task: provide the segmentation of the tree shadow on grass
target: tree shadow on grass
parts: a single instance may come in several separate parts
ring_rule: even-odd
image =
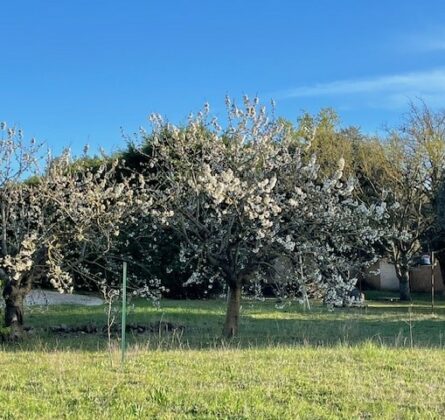
[[[310,311],[304,311],[300,306],[293,306],[278,311],[273,302],[263,303],[248,301],[243,302],[239,336],[230,340],[221,339],[221,332],[224,319],[225,302],[221,300],[211,301],[166,301],[160,309],[145,305],[136,306],[128,315],[128,323],[144,325],[161,321],[184,327],[167,331],[162,329],[141,333],[128,332],[129,347],[152,350],[243,348],[264,348],[282,346],[318,346],[359,345],[368,341],[390,347],[445,348],[445,308],[442,301],[438,306],[434,318],[426,305],[384,304],[377,307],[337,309],[332,312],[321,306],[316,306]],[[106,324],[105,307],[68,307],[64,306],[32,311],[27,314],[27,324],[34,328],[27,338],[19,343],[3,343],[3,351],[43,350],[48,352],[65,350],[78,351],[103,351],[108,349],[107,335],[101,331]],[[69,326],[96,325],[99,332],[90,334],[80,332],[74,333],[54,333],[48,326],[61,325]],[[112,344],[114,348],[119,348],[119,332],[113,334]]]

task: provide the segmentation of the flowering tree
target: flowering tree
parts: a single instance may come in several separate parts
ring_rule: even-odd
[[[394,264],[399,283],[400,300],[410,300],[409,272],[421,251],[428,251],[431,246],[437,246],[437,237],[440,230],[437,221],[437,216],[440,212],[439,192],[444,178],[445,160],[445,115],[441,113],[434,113],[425,106],[421,108],[412,105],[408,119],[401,129],[393,131],[385,143],[373,143],[373,152],[361,157],[361,166],[363,177],[363,183],[366,187],[363,198],[372,201],[377,197],[384,196],[387,203],[384,220],[385,234],[382,243],[389,258]]]
[[[278,122],[269,120],[264,107],[260,107],[257,99],[250,101],[246,96],[243,109],[239,108],[228,99],[228,126],[224,131],[215,119],[208,121],[208,105],[197,117],[191,117],[186,127],[178,128],[166,123],[158,116],[153,116],[154,130],[149,139],[149,166],[155,168],[157,187],[153,208],[152,195],[149,196],[149,213],[162,224],[174,230],[181,239],[181,261],[194,261],[195,270],[188,282],[205,282],[211,287],[213,282],[222,279],[226,284],[229,292],[227,312],[223,332],[229,338],[238,332],[242,287],[257,277],[269,277],[278,259],[286,256],[293,265],[286,282],[297,284],[300,290],[308,284],[324,290],[328,300],[333,303],[344,297],[346,291],[353,287],[356,281],[354,274],[364,260],[373,259],[372,245],[379,237],[380,231],[369,224],[382,216],[382,210],[379,206],[367,207],[352,199],[353,179],[343,180],[343,160],[339,161],[336,173],[330,178],[321,178],[315,155],[307,163],[302,157],[304,148],[300,142],[288,136],[285,127]]]
[[[0,153],[3,158],[1,163],[3,178],[0,185],[1,202],[2,276],[6,282],[3,292],[6,304],[5,315],[5,324],[19,331],[23,320],[22,301],[38,277],[46,276],[54,287],[60,291],[71,291],[73,287],[73,276],[91,277],[89,267],[102,264],[105,255],[110,252],[119,233],[119,228],[125,218],[134,196],[134,187],[130,186],[131,178],[119,179],[116,175],[117,162],[105,163],[96,170],[80,170],[74,166],[68,152],[56,159],[48,158],[45,172],[31,171],[31,163],[36,164],[38,160],[34,149],[25,148],[20,137],[10,130],[2,144]],[[23,176],[35,175],[31,182],[24,182]],[[7,168],[17,168],[16,172],[6,172]]]
[[[5,122],[0,122],[0,195],[1,217],[2,224],[1,227],[1,252],[3,256],[8,255],[8,237],[7,214],[9,210],[7,197],[25,175],[33,175],[38,165],[38,153],[41,147],[33,138],[30,142],[25,142],[22,130],[17,130],[12,127],[8,127]]]
[[[386,234],[383,243],[386,253],[394,265],[399,284],[400,300],[410,300],[409,272],[417,256],[422,249],[422,244],[426,234],[434,227],[434,215],[426,184],[428,177],[428,171],[425,171],[420,158],[417,153],[413,154],[406,149],[406,144],[394,137],[389,144],[383,147],[386,158],[387,171],[379,172],[378,177],[372,179],[372,185],[377,192],[385,196],[388,205],[385,211]]]
[[[436,216],[441,214],[440,188],[444,178],[445,152],[445,116],[443,112],[433,112],[424,105],[419,106],[412,104],[406,122],[400,129],[391,131],[385,140],[364,136],[356,129],[339,130],[335,129],[336,115],[329,111],[322,111],[316,118],[306,114],[301,118],[297,133],[304,137],[314,132],[314,138],[309,149],[316,152],[323,171],[328,174],[335,172],[335,161],[332,157],[344,156],[346,161],[345,173],[353,173],[357,179],[357,185],[354,191],[354,196],[370,205],[381,201],[384,196],[386,205],[381,226],[385,234],[382,240],[382,252],[394,264],[400,287],[400,296],[402,300],[410,300],[409,273],[419,253],[431,248],[437,250],[442,248]],[[445,253],[439,251],[438,258],[445,260]]]

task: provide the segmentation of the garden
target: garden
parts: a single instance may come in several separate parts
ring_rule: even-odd
[[[426,105],[413,106],[403,128],[391,130],[384,139],[365,135],[356,128],[339,128],[337,115],[330,109],[316,115],[302,114],[296,125],[277,117],[255,98],[244,97],[241,104],[227,97],[224,125],[212,115],[209,104],[180,127],[172,124],[156,113],[151,116],[151,131],[142,130],[117,154],[73,156],[68,149],[58,156],[42,155],[43,146],[33,139],[26,139],[21,130],[2,122],[0,139],[1,271],[4,303],[0,361],[0,411],[5,418],[216,418],[295,418],[331,418],[418,417],[441,418],[445,415],[444,298],[440,290],[421,295],[411,290],[410,276],[426,253],[432,272],[442,279],[445,266],[445,135],[444,113],[431,111]],[[33,291],[51,289],[86,300],[94,298],[97,305],[26,304]],[[368,280],[373,265],[383,259],[392,264],[398,291],[371,290]]]

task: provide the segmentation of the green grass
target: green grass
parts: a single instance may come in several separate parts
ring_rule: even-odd
[[[117,338],[113,343],[113,349],[109,353],[106,338],[99,335],[62,336],[49,333],[43,328],[52,324],[68,324],[105,323],[105,312],[103,307],[58,307],[32,310],[27,316],[28,324],[34,326],[34,332],[25,342],[3,345],[0,355],[0,418],[234,418],[270,418],[445,418],[445,300],[439,299],[433,317],[427,296],[417,296],[413,304],[393,303],[377,300],[382,294],[372,295],[366,309],[340,309],[330,312],[318,304],[309,312],[296,305],[277,310],[274,301],[261,302],[243,301],[240,337],[228,342],[219,338],[224,316],[224,301],[163,301],[160,310],[139,300],[128,316],[128,322],[148,323],[161,319],[185,326],[183,333],[154,333],[131,337],[125,365],[121,367]]]

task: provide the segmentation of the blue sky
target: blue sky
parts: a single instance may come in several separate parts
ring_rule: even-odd
[[[129,134],[142,126],[149,127],[147,115],[156,111],[176,123],[184,122],[188,114],[198,110],[207,100],[216,115],[224,116],[224,95],[240,98],[245,93],[251,96],[258,94],[263,101],[276,100],[278,114],[295,121],[302,110],[313,112],[329,105],[339,112],[343,125],[359,125],[364,131],[374,133],[385,125],[398,125],[406,111],[408,101],[421,97],[431,106],[441,108],[445,102],[445,1],[381,0],[243,1],[148,1],[83,0],[31,1],[15,0],[1,3],[0,30],[0,120],[20,126],[26,134],[45,141],[58,152],[64,146],[70,146],[78,153],[87,142],[94,150],[100,145],[109,151],[123,147],[120,126]]]

